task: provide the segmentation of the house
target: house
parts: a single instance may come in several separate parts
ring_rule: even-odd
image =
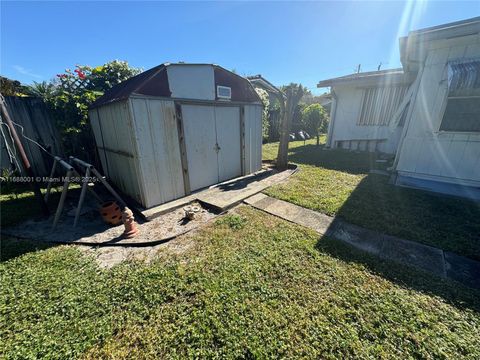
[[[261,167],[262,135],[262,102],[253,87],[248,80],[217,65],[207,64],[170,64],[166,63],[150,69],[115,86],[94,102],[88,111],[103,169],[107,176],[125,193],[144,207],[149,208],[182,197],[202,188],[237,177],[258,171]]]
[[[338,148],[353,150],[377,151],[389,154],[395,154],[403,126],[403,122],[392,132],[389,127],[390,120],[398,109],[412,81],[410,77],[404,74],[403,69],[392,69],[379,71],[359,73],[321,81],[318,83],[317,87],[330,87],[333,100],[330,113],[330,121],[327,136],[327,147]]]
[[[480,199],[480,17],[410,32],[407,36],[400,39],[401,69],[356,74],[319,82],[320,87],[331,86],[334,99],[328,136],[328,146],[352,149],[384,151],[395,155],[393,169],[396,175],[393,180],[398,185],[421,188],[444,193]]]

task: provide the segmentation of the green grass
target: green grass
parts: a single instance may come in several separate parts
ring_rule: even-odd
[[[369,169],[388,165],[375,163],[375,155],[337,150],[331,151],[312,145],[303,146],[302,142],[294,142],[290,149],[290,161],[299,164],[300,171],[286,182],[266,190],[266,194],[311,209],[342,218],[351,223],[391,235],[402,237],[480,260],[480,207],[478,203],[458,198],[442,196],[423,191],[404,188],[388,184],[389,177],[379,175],[369,174]],[[272,158],[277,144],[264,144],[265,158]]]
[[[303,228],[244,206],[235,214],[221,218],[191,237],[192,245],[186,253],[166,253],[153,264],[123,263],[110,270],[100,270],[92,259],[84,256],[74,247],[63,246],[23,254],[10,254],[10,260],[0,264],[0,339],[0,358],[107,358],[111,359],[134,358],[293,358],[450,358],[480,358],[480,292],[400,266],[386,264],[331,241]]]
[[[28,186],[16,189],[15,191],[4,192],[0,193],[0,223],[2,227],[10,226],[33,218],[41,216],[40,206],[33,192]],[[52,213],[56,210],[62,189],[62,187],[53,187],[51,193],[49,200],[49,208]],[[68,194],[77,193],[81,190],[79,184],[71,184],[69,187]],[[42,194],[45,194],[46,190],[41,188]]]

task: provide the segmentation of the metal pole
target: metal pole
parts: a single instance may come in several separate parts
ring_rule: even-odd
[[[113,188],[108,184],[100,173],[93,167],[92,166],[92,171],[94,174],[117,200],[118,200],[123,207],[126,207],[127,205]]]
[[[69,169],[67,172],[63,187],[62,193],[61,196],[56,212],[52,228],[52,230],[54,230],[56,226],[62,212],[67,193],[71,175],[73,171]]]
[[[12,135],[14,143],[18,150],[22,159],[25,171],[27,176],[33,179],[32,183],[35,196],[39,203],[42,213],[47,217],[50,213],[48,207],[42,195],[34,173],[26,154],[22,144],[19,138],[13,123],[9,115],[5,102],[3,95],[0,94],[0,104],[2,117],[4,117]]]
[[[103,177],[94,166],[72,156],[69,158],[73,161],[86,168],[90,168],[93,173],[102,183],[107,189],[116,199],[124,207],[128,206],[127,205],[114,189],[113,189]]]
[[[83,182],[80,196],[78,204],[75,215],[74,223],[73,227],[76,227],[78,220],[85,196],[88,185],[88,179],[90,176],[90,167],[86,169],[85,177]]]
[[[49,181],[47,185],[47,188],[44,200],[47,204],[52,184],[52,179],[54,175],[56,167],[57,161],[58,161],[58,157],[55,157],[54,160],[51,172],[49,177]]]

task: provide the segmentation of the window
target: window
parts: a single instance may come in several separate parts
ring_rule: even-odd
[[[390,86],[386,87],[365,88],[364,93],[362,107],[357,125],[368,126],[368,125],[383,126],[389,125],[391,119],[404,97],[407,89],[407,86]]]
[[[471,60],[473,61],[453,62],[448,64],[448,92],[447,103],[440,127],[440,131],[475,132],[480,132],[480,60]]]
[[[218,85],[220,86],[217,86],[217,97],[221,99],[231,99],[231,89],[230,87],[222,86]]]

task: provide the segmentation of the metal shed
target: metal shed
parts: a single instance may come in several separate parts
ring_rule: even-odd
[[[92,104],[89,115],[104,172],[121,190],[146,208],[155,206],[188,195],[192,192],[220,182],[258,171],[261,167],[262,123],[262,102],[248,80],[217,65],[207,64],[170,64],[166,63],[146,71],[114,87]]]

